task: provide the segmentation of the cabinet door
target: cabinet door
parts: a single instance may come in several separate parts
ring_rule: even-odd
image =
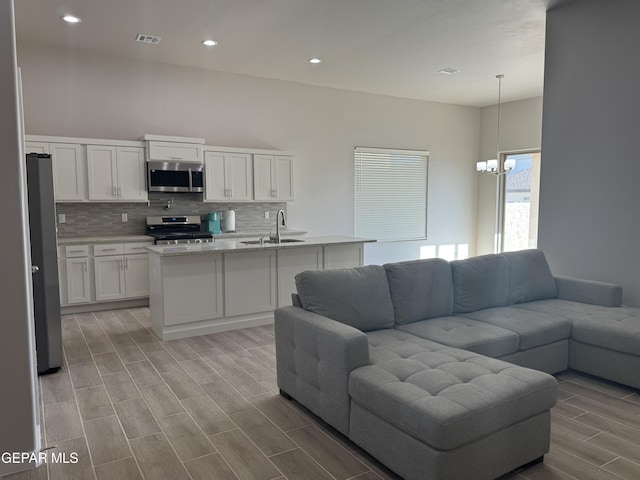
[[[95,283],[96,289],[96,301],[107,301],[120,299],[124,297],[125,287],[124,261],[122,256],[105,256],[94,258]]]
[[[130,201],[146,201],[148,197],[146,186],[146,164],[144,156],[144,149],[140,147],[117,147],[117,176],[118,196],[119,200]]]
[[[250,154],[233,153],[225,154],[225,162],[226,184],[230,194],[231,199],[235,201],[249,201],[253,199],[253,168],[251,156]]]
[[[44,142],[31,142],[27,141],[29,142],[25,142],[25,154],[32,153],[46,154],[50,153],[49,148],[49,144]]]
[[[145,254],[124,255],[125,269],[125,297],[144,297],[149,295],[149,281],[148,254],[144,253]]]
[[[339,268],[348,268],[363,265],[363,244],[359,243],[360,244],[334,245],[328,245],[324,247],[324,269]]]
[[[88,194],[89,200],[100,201],[112,201],[118,198],[117,170],[116,151],[116,147],[112,146],[87,145],[87,163],[88,185]]]
[[[279,201],[292,201],[294,196],[293,183],[293,159],[289,156],[275,156],[273,160],[273,169],[272,167],[275,193],[275,199]]]
[[[299,248],[282,249],[277,252],[278,294],[278,307],[291,305],[291,294],[296,293],[295,276],[302,271],[323,269],[323,260],[322,247],[303,247]]]
[[[274,188],[272,182],[272,161],[273,157],[268,155],[253,155],[254,185],[254,199],[260,201],[274,201]]]
[[[67,258],[66,263],[67,304],[86,303],[91,301],[89,257],[81,257],[79,258]]]
[[[202,145],[196,144],[169,142],[157,141],[148,141],[148,159],[152,160],[167,161],[176,161],[197,162],[202,163]]]
[[[223,153],[213,152],[205,152],[205,192],[204,201],[228,201],[228,191],[225,180],[225,156]]]
[[[236,253],[228,253],[224,255],[224,300],[225,316],[230,316],[270,311],[276,309],[276,265],[275,250],[267,251],[248,251]]]
[[[86,172],[86,165],[84,149],[80,144],[65,144],[51,143],[49,146],[53,164],[54,186],[54,192],[55,200],[59,202],[72,202],[85,201],[87,197]]]

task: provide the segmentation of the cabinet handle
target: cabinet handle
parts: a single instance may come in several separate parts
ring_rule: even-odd
[[[168,157],[172,160],[183,160],[183,157]]]
[[[124,258],[125,264],[125,268],[128,269],[128,258],[126,257]]]
[[[83,250],[70,250],[69,253],[82,253],[85,251]]]
[[[102,251],[114,251],[118,249],[115,248],[106,248],[102,249]]]
[[[118,186],[118,198],[121,198],[122,197],[121,192],[121,186]]]
[[[114,185],[112,188],[112,196],[115,197],[117,196],[116,188]]]
[[[86,273],[88,269],[87,262],[84,262],[83,264],[83,268]]]

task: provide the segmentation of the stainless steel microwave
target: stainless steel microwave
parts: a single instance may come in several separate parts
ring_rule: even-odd
[[[147,179],[149,192],[204,192],[204,165],[200,163],[177,162],[155,161],[149,161],[147,164]]]

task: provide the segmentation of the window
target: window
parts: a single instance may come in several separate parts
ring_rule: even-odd
[[[428,151],[396,150],[356,147],[355,152],[355,236],[373,238],[379,241],[392,241],[426,239],[427,233],[427,207]]]
[[[516,161],[516,167],[506,175],[503,184],[502,215],[503,239],[502,251],[512,251],[536,247],[537,243],[539,180],[540,172],[540,151],[509,154],[504,155],[505,160],[512,159]]]

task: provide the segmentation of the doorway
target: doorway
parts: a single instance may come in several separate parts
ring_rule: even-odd
[[[502,177],[502,192],[500,206],[502,221],[502,240],[501,251],[513,251],[537,247],[540,168],[540,151],[524,152],[503,154],[503,161],[515,162],[515,168]]]

